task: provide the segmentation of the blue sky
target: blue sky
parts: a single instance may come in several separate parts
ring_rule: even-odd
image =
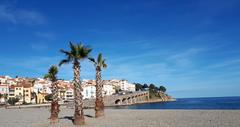
[[[166,86],[169,94],[175,97],[198,97],[221,96],[240,96],[240,39],[239,35],[240,31],[240,1],[236,0],[168,0],[170,1],[162,0],[93,0],[85,1],[81,0],[63,1],[51,1],[43,0],[39,1],[21,0],[7,1],[1,0],[0,5],[0,42],[1,46],[0,55],[0,75],[35,77],[42,77],[47,71],[50,65],[56,64],[65,57],[59,51],[59,49],[68,49],[68,41],[78,42],[82,41],[85,45],[90,45],[93,49],[91,56],[96,57],[100,51],[107,58],[108,68],[103,71],[103,79],[126,79],[131,82],[152,83]],[[94,79],[95,73],[93,65],[86,61],[82,62],[82,71],[81,75],[83,79]],[[66,65],[60,68],[59,78],[72,79],[72,65]]]

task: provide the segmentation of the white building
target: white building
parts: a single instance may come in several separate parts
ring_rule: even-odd
[[[65,100],[73,100],[74,98],[74,89],[72,88],[67,88],[66,92],[65,93]]]
[[[51,82],[47,81],[48,80],[40,79],[39,77],[39,79],[35,81],[33,87],[33,91],[36,93],[41,92],[39,93],[44,93],[51,94],[52,93],[50,88],[51,86]]]
[[[103,94],[104,96],[113,95],[115,92],[114,86],[111,84],[107,82],[105,84],[104,82],[103,89]]]
[[[131,83],[130,84],[127,80],[123,80],[111,79],[113,80],[109,80],[107,81],[115,87],[119,87],[122,91],[129,91],[134,92],[135,90],[135,85]]]
[[[17,84],[16,80],[12,78],[9,76],[0,76],[0,84],[4,84],[15,85]]]
[[[95,80],[85,80],[82,82],[82,86],[83,90],[82,92],[83,96],[83,99],[88,99],[97,97],[96,96],[96,90],[95,83],[96,85]]]
[[[135,91],[135,85],[130,83],[126,80],[120,80],[120,86],[121,90],[126,91],[133,91],[131,92]]]
[[[0,94],[5,95],[4,94],[8,95],[9,91],[9,89],[7,84],[0,84]],[[5,101],[4,95],[2,98],[0,98],[0,103],[4,103]]]
[[[8,94],[9,92],[9,85],[7,84],[0,84],[0,94]]]
[[[84,100],[85,99],[96,98],[96,81],[94,80],[84,80],[82,84],[83,92],[82,92]],[[103,83],[103,88],[102,95],[105,96],[111,95],[115,93],[115,90],[113,85],[109,82],[104,80]]]

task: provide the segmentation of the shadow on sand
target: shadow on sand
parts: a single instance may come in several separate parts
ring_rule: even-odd
[[[74,122],[74,117],[72,116],[65,116],[58,119],[66,119],[71,121]],[[85,117],[94,118],[94,116],[88,115],[84,115]]]

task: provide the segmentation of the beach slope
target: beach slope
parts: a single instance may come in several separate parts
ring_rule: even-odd
[[[83,127],[240,127],[240,110],[139,110],[117,109],[105,109],[106,114],[107,115],[103,118],[94,119],[94,109],[87,109],[85,111],[86,125]],[[28,109],[0,109],[0,126],[3,127],[49,127],[48,119],[50,114],[48,108],[30,108]],[[69,127],[73,126],[72,121],[73,109],[68,109],[64,108],[61,109],[59,123],[57,126],[62,127]]]

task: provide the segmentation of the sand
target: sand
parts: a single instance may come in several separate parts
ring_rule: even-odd
[[[119,109],[106,109],[104,114],[106,114],[104,118],[97,118],[99,119],[94,118],[94,109],[86,109],[85,112],[86,125],[82,127],[240,127],[240,110],[141,110]],[[30,108],[28,109],[0,109],[0,127],[49,127],[49,121],[48,119],[50,114],[48,108]],[[59,117],[59,124],[56,126],[63,127],[72,127],[73,125],[71,119],[73,115],[74,109],[67,109],[65,108],[61,110]]]

